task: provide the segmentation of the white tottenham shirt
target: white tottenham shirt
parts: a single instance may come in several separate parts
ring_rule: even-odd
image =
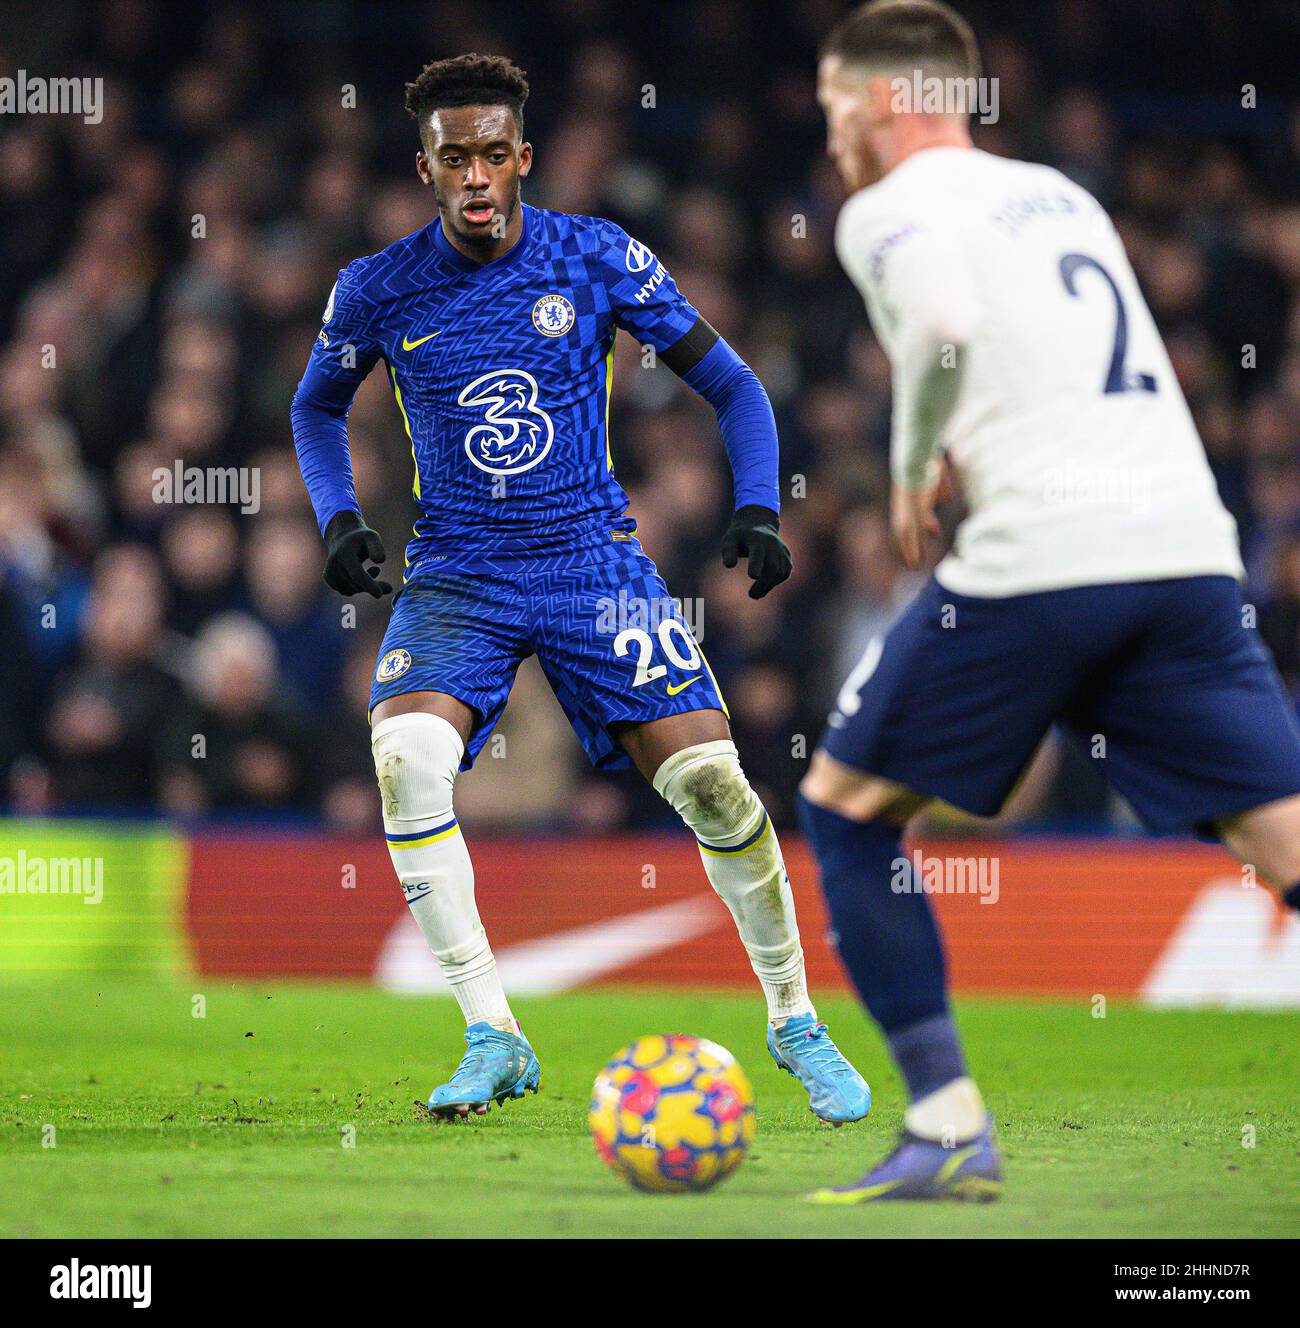
[[[962,148],[924,148],[845,203],[837,222],[836,245],[841,262],[863,295],[874,330],[891,360],[895,393],[891,467],[895,481],[916,488],[935,460],[919,452],[908,420],[938,356],[951,368],[954,341],[962,344],[958,398],[937,442],[957,470],[968,509],[952,550],[936,571],[941,584],[959,594],[996,597],[1083,585],[1213,574],[1243,576],[1234,521],[1223,506],[1183,394],[1114,226],[1094,198],[1055,169]]]

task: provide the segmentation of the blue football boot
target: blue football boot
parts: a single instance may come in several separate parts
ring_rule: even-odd
[[[923,1139],[904,1130],[896,1149],[883,1161],[852,1185],[817,1190],[806,1197],[810,1203],[848,1205],[880,1200],[925,1200],[948,1199],[985,1202],[997,1199],[1002,1187],[1001,1159],[993,1139],[992,1121],[990,1117],[983,1131],[970,1139],[947,1148],[937,1141]]]
[[[867,1115],[871,1106],[871,1092],[865,1080],[849,1063],[830,1038],[826,1025],[810,1014],[789,1017],[778,1031],[768,1024],[767,1047],[777,1065],[801,1081],[809,1096],[811,1110],[821,1119],[836,1125],[861,1119]]]
[[[491,1103],[502,1104],[507,1098],[522,1098],[527,1091],[538,1092],[541,1066],[525,1036],[505,1033],[483,1020],[468,1025],[465,1036],[467,1049],[457,1069],[449,1081],[436,1087],[428,1099],[428,1111],[446,1118],[486,1114]]]

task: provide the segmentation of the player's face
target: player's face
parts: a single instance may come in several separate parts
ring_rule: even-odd
[[[531,144],[521,141],[520,127],[511,109],[503,106],[486,105],[439,109],[433,113],[423,133],[425,148],[417,156],[417,171],[421,179],[433,188],[444,228],[467,245],[487,247],[502,238],[520,203],[520,179],[528,174],[532,158]]]
[[[880,161],[871,141],[871,128],[875,120],[871,93],[864,81],[847,73],[838,57],[826,56],[820,63],[818,73],[818,99],[827,118],[827,150],[850,191],[856,191],[878,180],[883,173]]]

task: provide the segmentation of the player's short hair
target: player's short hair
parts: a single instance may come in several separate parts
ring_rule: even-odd
[[[512,110],[522,131],[523,106],[529,94],[529,86],[524,72],[505,57],[471,53],[426,64],[416,79],[405,85],[405,106],[408,112],[423,127],[429,115],[440,108],[474,105],[506,105]]]
[[[966,79],[980,77],[980,62],[974,34],[967,21],[941,0],[872,0],[851,12],[825,39],[821,55],[838,57],[844,64],[941,70]]]

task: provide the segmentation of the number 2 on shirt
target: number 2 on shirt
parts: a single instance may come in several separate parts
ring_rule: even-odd
[[[1094,269],[1108,284],[1115,301],[1116,311],[1115,333],[1111,358],[1103,389],[1104,395],[1131,391],[1157,392],[1157,385],[1154,376],[1144,373],[1129,374],[1125,371],[1124,360],[1127,347],[1127,314],[1121,293],[1112,276],[1099,261],[1088,255],[1077,253],[1066,253],[1059,261],[1059,271],[1068,294],[1077,298],[1079,294],[1076,284],[1077,273],[1084,268]]]

